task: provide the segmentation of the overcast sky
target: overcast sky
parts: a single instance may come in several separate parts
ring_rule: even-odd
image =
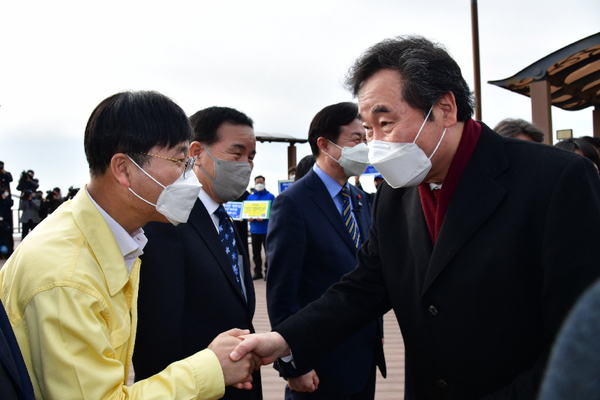
[[[255,132],[284,133],[306,139],[309,123],[317,112],[331,103],[354,100],[341,84],[350,65],[366,48],[385,38],[416,33],[444,44],[458,62],[469,85],[473,88],[470,0],[463,0],[275,1],[48,1],[0,1],[0,158],[17,181],[21,170],[33,168],[44,192],[58,185],[65,192],[69,186],[81,187],[90,179],[82,145],[85,125],[94,107],[106,97],[123,90],[156,90],[170,96],[189,114],[212,105],[233,107],[249,115],[255,122]],[[492,127],[505,117],[531,119],[530,99],[491,85],[487,81],[507,78],[548,54],[596,32],[600,29],[600,0],[513,0],[495,1],[479,1],[479,19],[483,121]],[[287,178],[287,144],[258,144],[253,175],[266,175],[268,190],[277,193],[276,180]],[[569,113],[553,107],[553,130],[573,128],[575,136],[592,135],[592,109]],[[298,145],[298,160],[310,153],[309,145]],[[372,175],[361,178],[366,190],[372,188]]]

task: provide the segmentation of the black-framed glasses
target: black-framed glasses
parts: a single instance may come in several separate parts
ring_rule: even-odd
[[[197,159],[197,156],[193,157],[189,157],[187,160],[183,159],[176,159],[158,155],[148,153],[144,153],[140,152],[140,154],[151,156],[164,159],[182,164],[185,160],[184,172],[183,170],[183,178],[185,179],[188,172],[192,170],[194,166]]]

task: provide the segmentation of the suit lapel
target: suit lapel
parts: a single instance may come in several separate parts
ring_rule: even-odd
[[[246,303],[243,293],[235,277],[235,275],[223,248],[222,244],[211,217],[202,203],[198,198],[190,215],[188,223],[192,225],[200,237],[205,243],[225,275],[226,275],[235,292],[237,292],[243,302]],[[240,239],[236,234],[236,239]],[[248,261],[245,258],[244,262]]]
[[[402,198],[405,214],[405,218],[407,222],[409,244],[415,261],[415,266],[420,269],[417,273],[420,282],[423,282],[423,278],[426,273],[426,269],[430,262],[433,249],[431,238],[423,212],[418,188],[408,188]]]
[[[451,259],[490,216],[501,202],[505,194],[505,190],[494,179],[509,166],[505,157],[501,138],[482,123],[483,127],[481,139],[464,171],[454,194],[440,230],[437,241],[432,253],[423,288],[423,294]]]
[[[356,248],[345,225],[342,217],[328,191],[325,185],[316,173],[312,170],[305,176],[307,188],[312,191],[310,196],[320,210],[333,228],[341,237],[349,248],[354,252],[356,252]]]

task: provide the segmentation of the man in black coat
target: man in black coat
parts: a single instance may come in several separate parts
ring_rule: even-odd
[[[252,120],[238,110],[222,107],[212,107],[195,113],[190,119],[194,133],[189,155],[197,158],[194,171],[203,187],[187,222],[176,227],[168,224],[151,223],[143,227],[149,242],[142,257],[143,271],[140,275],[140,285],[138,303],[138,327],[133,362],[137,381],[161,371],[173,362],[191,355],[204,348],[221,332],[234,328],[248,329],[254,332],[252,321],[255,309],[255,296],[248,258],[240,237],[233,227],[232,221],[221,221],[217,215],[224,202],[237,199],[245,190],[248,184],[255,154],[255,139]],[[253,373],[252,391],[227,387],[223,399],[262,399],[260,371]],[[230,230],[233,239],[227,247],[221,242],[220,232]],[[233,245],[237,261],[232,266]],[[226,180],[236,175],[235,181]]]
[[[386,181],[375,198],[373,222],[368,241],[358,252],[358,267],[311,305],[274,328],[275,332],[246,338],[231,355],[233,360],[250,349],[264,357],[263,363],[291,352],[298,369],[310,365],[377,315],[394,308],[406,345],[406,361],[416,399],[535,399],[552,342],[568,310],[586,287],[600,275],[600,182],[596,168],[585,158],[547,146],[499,136],[485,125],[471,119],[473,99],[456,63],[442,47],[420,37],[388,39],[370,48],[351,68],[348,84],[359,99],[359,109],[368,137],[371,161]]]

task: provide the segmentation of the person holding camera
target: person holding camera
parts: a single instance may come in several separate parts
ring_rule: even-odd
[[[20,204],[19,208],[22,212],[21,216],[20,221],[22,225],[22,240],[26,237],[31,230],[40,222],[39,214],[38,213],[40,206],[41,200],[37,194],[33,195],[31,190],[26,190],[22,192]]]
[[[38,188],[39,184],[39,180],[34,178],[34,170],[29,170],[27,171],[23,171],[20,178],[18,183],[17,190],[23,192],[27,190],[34,191]]]

